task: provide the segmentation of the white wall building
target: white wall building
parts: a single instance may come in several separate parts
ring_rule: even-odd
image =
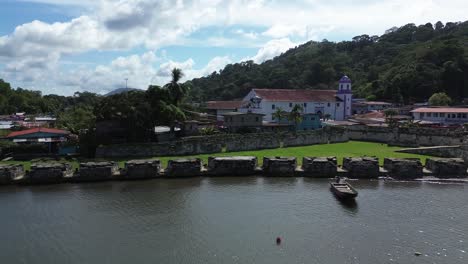
[[[286,112],[290,112],[296,104],[303,106],[303,113],[313,113],[321,115],[330,115],[330,118],[338,121],[344,120],[351,115],[352,94],[351,87],[351,81],[346,75],[340,79],[338,90],[308,90],[286,89],[252,89],[243,99],[242,107],[238,109],[241,113],[250,111],[256,113],[264,114],[264,121],[271,122],[275,122],[274,117],[271,115],[279,108]]]
[[[460,123],[458,124],[468,123],[468,108],[442,107],[422,107],[411,111],[414,118],[414,120],[421,121],[427,121],[436,123],[449,124],[455,124]]]

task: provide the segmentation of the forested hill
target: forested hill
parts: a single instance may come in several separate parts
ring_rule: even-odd
[[[191,80],[191,97],[195,101],[242,98],[252,87],[273,88],[318,89],[335,89],[339,78],[344,74],[348,75],[353,81],[355,96],[373,99],[381,99],[407,103],[426,100],[435,92],[446,92],[456,103],[468,95],[468,21],[461,23],[441,23],[420,25],[408,24],[399,28],[388,29],[383,36],[373,36],[363,35],[354,37],[351,41],[345,41],[337,43],[327,41],[317,42],[312,41],[296,47],[273,59],[258,65],[250,61],[227,65],[224,69],[205,77]]]

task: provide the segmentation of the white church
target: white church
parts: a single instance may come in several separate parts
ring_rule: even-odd
[[[301,105],[303,109],[303,114],[314,113],[322,116],[329,115],[331,119],[339,121],[344,120],[351,115],[352,95],[351,79],[344,75],[339,81],[338,90],[307,90],[285,89],[253,89],[243,98],[241,106],[238,110],[240,112],[250,112],[263,114],[264,121],[271,122],[275,122],[274,117],[271,115],[279,108],[286,112],[290,112],[296,104]]]

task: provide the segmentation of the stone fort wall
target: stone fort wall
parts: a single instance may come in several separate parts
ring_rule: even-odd
[[[462,130],[448,129],[420,128],[398,128],[376,127],[362,125],[348,126],[348,135],[350,140],[368,141],[385,143],[391,145],[407,147],[432,146],[442,146],[458,145],[466,143],[466,139],[467,133]]]
[[[253,150],[298,146],[320,144],[347,142],[349,139],[347,130],[340,127],[325,127],[323,129],[293,133],[269,133],[235,134],[223,134],[208,136],[187,137],[176,141],[157,143],[121,144],[107,145],[99,146],[96,151],[96,158],[146,157],[165,156],[177,156],[202,154],[219,153],[224,151],[229,152]]]

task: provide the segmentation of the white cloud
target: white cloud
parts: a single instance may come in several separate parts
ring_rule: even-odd
[[[69,77],[60,67],[64,55],[85,53],[89,51],[128,50],[137,47],[155,50],[172,45],[202,45],[210,47],[262,47],[252,59],[258,62],[274,57],[301,42],[311,39],[321,39],[331,35],[344,34],[350,36],[361,34],[381,34],[388,28],[413,22],[419,24],[441,20],[445,22],[465,20],[468,1],[462,0],[443,1],[439,0],[385,0],[376,2],[367,0],[309,0],[287,1],[265,0],[233,0],[229,1],[215,0],[97,0],[23,0],[29,2],[55,4],[64,10],[69,9],[69,4],[83,7],[84,14],[69,21],[54,23],[35,21],[18,26],[8,35],[0,36],[0,62],[4,67],[1,73],[18,81],[34,81],[38,87],[54,86],[60,94],[58,84],[45,75],[50,73],[51,69],[59,71],[58,76],[63,75],[70,80],[60,83],[73,84],[94,81],[93,85],[107,85],[104,81],[115,80],[119,74],[132,74],[142,79],[140,85],[147,81],[139,71],[148,74],[165,73],[164,67],[179,64],[187,69],[187,76],[205,74],[194,69],[195,62],[188,58],[180,62],[168,61],[159,69],[143,66],[151,64],[152,58],[144,58],[140,55],[118,58],[109,65],[92,71],[77,67],[73,70],[82,77]],[[211,35],[201,38],[193,34],[201,29],[220,28],[234,28],[238,29],[226,35]],[[229,58],[217,57],[212,60],[212,65],[218,61],[220,65],[228,63]],[[244,28],[264,29],[262,33]],[[109,80],[99,79],[99,76],[111,76]],[[98,89],[87,84],[83,89]]]
[[[279,39],[275,39],[268,42],[261,48],[259,50],[256,55],[250,58],[243,59],[246,60],[252,60],[257,63],[261,63],[265,61],[273,58],[283,53],[289,49],[294,47],[298,44],[293,43],[289,38],[283,38]]]

